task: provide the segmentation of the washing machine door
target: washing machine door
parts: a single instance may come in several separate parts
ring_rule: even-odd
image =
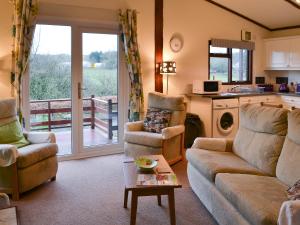
[[[234,121],[234,117],[232,113],[227,111],[221,113],[218,118],[217,123],[217,127],[220,133],[225,134],[225,135],[230,133],[233,129]]]

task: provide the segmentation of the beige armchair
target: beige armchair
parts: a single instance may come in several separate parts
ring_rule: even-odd
[[[172,112],[171,117],[169,124],[169,127],[162,129],[162,133],[153,133],[144,131],[143,121],[129,122],[125,124],[124,141],[125,155],[134,157],[142,155],[155,154],[162,154],[171,165],[175,163],[182,159],[183,155],[184,129],[185,131],[184,122],[186,114],[186,108],[184,102],[184,98],[182,97],[169,96],[158,93],[149,93],[148,98],[148,108],[156,108],[169,110]]]
[[[17,149],[15,145],[7,144],[0,144],[0,191],[8,194],[12,194],[14,200],[19,200],[19,194],[27,191],[49,180],[55,180],[58,166],[56,153],[58,149],[57,145],[55,142],[55,134],[48,132],[29,132],[24,134],[25,138],[29,141],[29,145]],[[0,100],[0,127],[5,125],[17,119],[16,107],[16,103],[14,99],[8,99],[4,100]]]

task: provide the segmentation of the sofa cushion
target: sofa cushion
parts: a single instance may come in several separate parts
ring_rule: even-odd
[[[276,176],[283,182],[289,186],[292,186],[296,181],[300,179],[300,145],[297,144],[288,138],[287,136],[280,156],[278,162],[276,169]]]
[[[300,179],[300,168],[299,164],[300,160],[300,146],[299,142],[300,134],[299,136],[300,130],[300,110],[293,110],[288,116],[288,134],[285,140],[283,148],[280,156],[278,162],[276,169],[276,176],[283,182],[289,186],[291,186],[295,183]]]
[[[284,141],[287,130],[287,116],[288,110],[280,108],[270,107],[265,107],[257,105],[245,104],[240,107],[240,125],[233,144],[233,151],[239,156],[259,169],[272,176],[275,176],[277,163]]]
[[[250,174],[265,175],[263,172],[257,169],[242,159],[235,155],[231,152],[219,152],[200,149],[193,148],[187,150],[186,156],[189,162],[203,175],[212,182],[214,182],[216,174],[221,173],[228,173],[226,172],[235,173],[243,173]]]
[[[251,224],[260,225],[276,225],[279,214],[280,208],[284,201],[288,200],[286,193],[287,186],[274,177],[258,176],[255,175],[219,173],[216,177],[216,187],[224,196]]]
[[[282,135],[286,135],[287,131],[287,116],[288,110],[281,108],[269,107],[265,107],[257,105],[251,104],[245,104],[240,107],[240,126],[256,132],[273,134]]]
[[[51,143],[44,143],[42,144],[32,144],[19,149],[18,150],[18,158],[17,160],[18,168],[24,168],[32,165],[38,162],[48,158],[56,155],[58,150],[57,144]]]
[[[234,140],[233,147],[233,152],[257,168],[272,176],[275,176],[276,168],[279,156],[281,152],[285,137],[272,134],[263,133],[255,132],[244,127],[240,127],[238,131]]]
[[[134,131],[132,132],[125,132],[124,136],[124,140],[129,143],[132,143],[146,146],[157,147],[162,147],[162,143],[163,139],[162,138],[162,134],[148,132],[142,131]]]
[[[288,132],[287,136],[290,137],[288,138],[298,145],[300,145],[300,113],[300,109],[295,109],[297,110],[294,110],[288,114]]]
[[[298,180],[294,185],[287,190],[287,194],[289,199],[292,200],[300,200],[300,180]]]

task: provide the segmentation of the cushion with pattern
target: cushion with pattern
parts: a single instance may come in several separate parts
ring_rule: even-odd
[[[144,130],[148,132],[157,133],[161,133],[162,129],[163,129],[169,126],[169,120],[170,122],[172,112],[168,110],[155,108],[149,108],[147,111],[146,118],[145,116],[144,123]]]
[[[287,190],[288,198],[291,200],[300,200],[300,180],[298,180],[294,185]]]

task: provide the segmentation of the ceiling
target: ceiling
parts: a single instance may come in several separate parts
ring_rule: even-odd
[[[300,28],[300,0],[206,0],[209,2],[230,12],[240,16],[255,23],[260,26],[272,31],[275,30],[280,30],[293,28],[298,27]]]

